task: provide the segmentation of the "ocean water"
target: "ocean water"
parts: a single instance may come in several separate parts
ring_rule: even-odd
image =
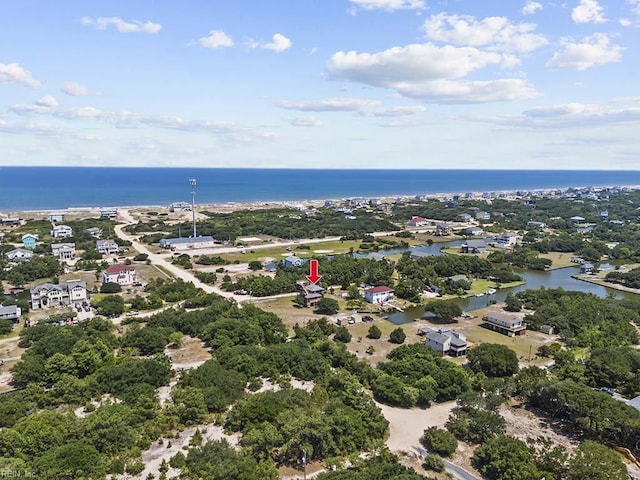
[[[0,212],[28,210],[139,205],[165,205],[177,201],[191,201],[190,177],[197,179],[196,203],[223,203],[227,202],[319,200],[352,197],[367,197],[445,193],[485,192],[522,189],[527,190],[566,187],[640,185],[640,171],[458,170],[330,170],[250,169],[146,168],[31,167],[0,167]]]

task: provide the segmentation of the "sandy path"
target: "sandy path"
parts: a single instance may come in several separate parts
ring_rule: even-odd
[[[456,401],[444,402],[446,403],[435,404],[431,407],[427,409],[406,409],[394,407],[376,403],[389,423],[390,434],[386,444],[391,451],[396,452],[420,452],[421,445],[419,440],[425,429],[432,426],[443,427],[452,410],[456,405]]]

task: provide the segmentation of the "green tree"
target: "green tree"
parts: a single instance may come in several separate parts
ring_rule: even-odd
[[[381,338],[382,333],[379,327],[375,325],[372,325],[368,330],[367,337],[371,339],[377,339]]]
[[[401,327],[399,327],[395,329],[390,333],[389,341],[392,343],[397,344],[403,344],[406,338],[406,335],[404,331]]]
[[[515,296],[510,292],[505,299],[505,310],[511,312],[519,312],[522,308],[522,302]]]
[[[105,316],[116,316],[121,315],[124,311],[125,307],[123,298],[121,296],[117,296],[108,296],[100,300],[96,305],[97,309],[97,314]]]
[[[337,301],[333,299],[329,298],[322,298],[317,304],[314,313],[325,315],[331,315],[336,314],[339,310],[339,305]]]
[[[346,327],[336,327],[336,332],[334,336],[334,340],[343,343],[348,343],[351,341],[352,337],[351,333],[350,333]]]
[[[592,441],[584,441],[578,448],[575,455],[569,462],[569,472],[566,480],[582,480],[586,479],[595,480],[626,480],[628,476],[627,470],[619,455],[608,447]]]
[[[178,414],[181,422],[186,425],[192,425],[201,423],[207,413],[207,408],[205,399],[202,390],[194,387],[187,387],[183,388],[175,388],[172,392],[172,396],[173,402],[178,411]]]
[[[122,287],[117,283],[113,282],[108,282],[103,284],[100,288],[100,293],[108,294],[111,293],[118,293],[122,291]]]
[[[255,260],[250,262],[249,261],[248,268],[251,270],[255,271],[262,270],[263,268],[263,263],[257,260]]]
[[[539,480],[540,476],[534,461],[533,451],[523,442],[515,438],[505,435],[501,435],[490,439],[476,449],[472,459],[474,466],[489,480]],[[584,479],[588,477],[580,477]]]
[[[518,359],[516,353],[505,345],[497,344],[484,343],[470,350],[467,356],[469,361],[469,367],[475,372],[481,372],[490,377],[501,377],[510,376],[518,372]]]
[[[458,442],[453,434],[446,430],[435,427],[430,427],[424,431],[421,441],[426,448],[430,451],[440,455],[449,457],[454,453],[457,448]]]

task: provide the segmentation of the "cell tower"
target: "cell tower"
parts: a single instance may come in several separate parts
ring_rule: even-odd
[[[193,228],[193,238],[197,238],[196,223],[195,201],[195,195],[196,179],[192,178],[188,180],[191,186],[192,200],[192,206]]]

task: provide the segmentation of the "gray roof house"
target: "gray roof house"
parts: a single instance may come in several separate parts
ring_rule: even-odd
[[[6,258],[11,261],[18,262],[24,262],[28,261],[33,257],[33,253],[31,250],[19,248],[16,248],[5,253]]]
[[[74,303],[82,302],[87,300],[87,295],[86,282],[76,280],[74,281],[62,282],[58,284],[45,283],[34,286],[30,291],[31,297],[31,308],[35,310],[43,308],[62,307],[68,306]]]
[[[4,306],[0,305],[0,319],[6,320],[10,320],[16,324],[20,319],[21,313],[21,308],[14,305]]]
[[[285,268],[296,267],[301,267],[303,263],[303,259],[300,258],[294,255],[290,255],[284,259],[284,266]]]
[[[444,355],[449,355],[455,357],[466,355],[467,345],[466,337],[460,333],[447,328],[441,328],[437,330],[426,329],[425,332],[426,335],[425,344]]]
[[[213,237],[209,236],[199,236],[197,237],[167,238],[161,239],[159,243],[160,247],[175,250],[181,250],[203,248],[212,248],[215,244]]]
[[[484,239],[470,239],[465,242],[461,247],[460,252],[463,253],[473,253],[471,254],[485,253],[486,247]]]

